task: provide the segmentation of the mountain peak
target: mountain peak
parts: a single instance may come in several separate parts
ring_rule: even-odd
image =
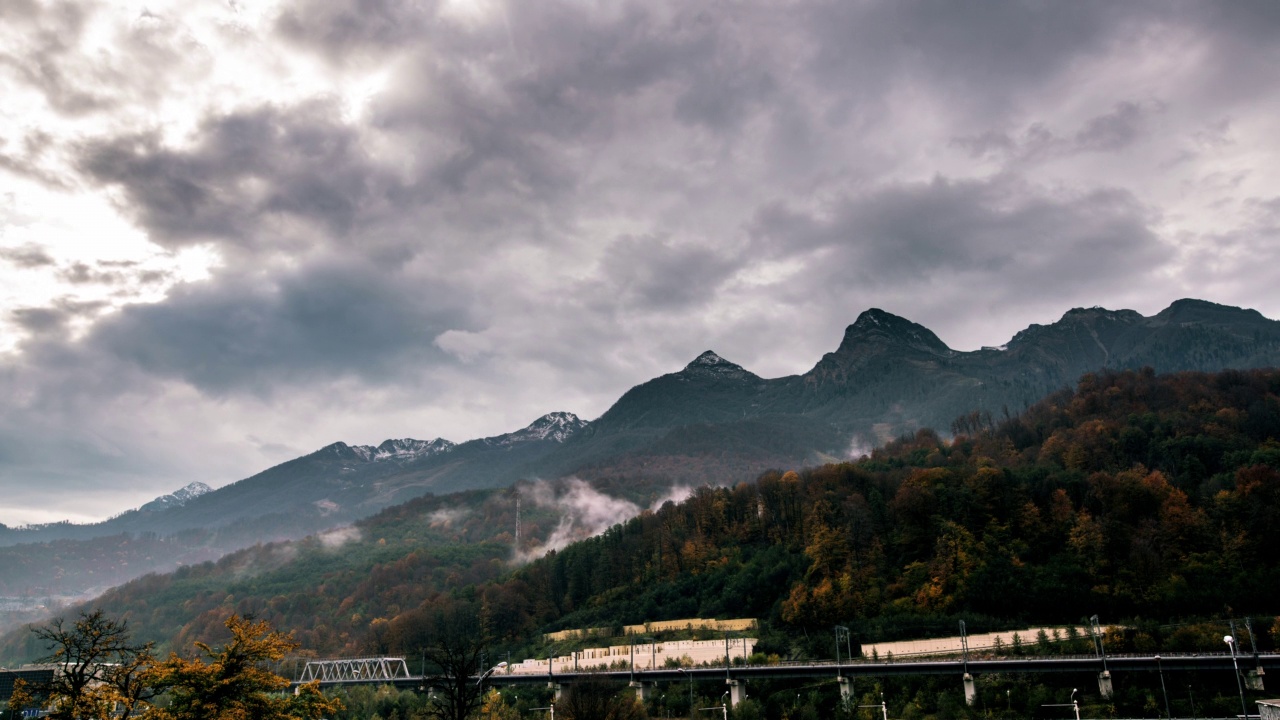
[[[203,482],[193,482],[170,494],[161,496],[141,506],[140,511],[157,511],[182,506],[191,500],[212,491],[211,487]]]
[[[564,433],[570,434],[587,425],[586,421],[581,420],[575,413],[559,411],[546,414],[536,420],[524,429],[527,432],[542,432],[545,439],[549,434]]]
[[[486,443],[496,445],[509,445],[516,443],[537,440],[549,440],[560,444],[587,426],[588,424],[573,413],[560,411],[549,413],[540,417],[521,430],[504,435],[485,439]]]
[[[837,353],[856,353],[868,345],[879,346],[891,343],[905,345],[912,348],[939,355],[950,355],[954,352],[932,332],[928,328],[901,317],[877,308],[871,308],[861,313],[853,325],[848,326]]]
[[[746,379],[756,379],[757,377],[739,365],[723,358],[713,351],[707,350],[698,356],[686,366],[678,375],[686,377],[720,378],[737,380]]]
[[[348,446],[342,443],[335,443],[333,447],[335,452],[341,455],[344,449],[348,452],[367,462],[376,462],[388,460],[409,460],[449,451],[456,444],[442,438],[427,441],[410,438],[389,439],[377,446],[361,445]]]
[[[713,367],[727,365],[738,367],[734,364],[726,360],[713,351],[707,350],[699,355],[687,365],[685,369],[693,369],[701,367]]]
[[[1167,308],[1153,317],[1159,323],[1175,323],[1184,324],[1246,319],[1253,320],[1261,320],[1266,319],[1257,310],[1247,309],[1195,299],[1186,298],[1175,301]]]
[[[1079,307],[1070,309],[1064,314],[1059,322],[1092,322],[1100,320],[1110,320],[1121,319],[1131,321],[1140,321],[1143,317],[1134,310],[1109,310],[1100,306],[1093,306],[1088,308]]]

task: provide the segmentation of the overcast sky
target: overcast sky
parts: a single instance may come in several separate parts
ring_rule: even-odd
[[[926,325],[957,350],[1002,343],[1032,322],[1051,323],[1073,306],[1129,307],[1150,316],[1181,296],[1280,312],[1280,2],[715,2],[510,0],[0,1],[0,523],[87,520],[114,514],[195,480],[221,485],[332,442],[377,443],[389,437],[466,439],[518,429],[549,410],[596,418],[628,387],[679,368],[707,348],[767,377],[808,371],[862,310],[876,306]]]

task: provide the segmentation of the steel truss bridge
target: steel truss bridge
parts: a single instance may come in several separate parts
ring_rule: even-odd
[[[318,681],[323,685],[360,684],[364,683],[387,684],[396,684],[414,679],[410,676],[404,657],[359,657],[308,661],[299,676],[298,684]]]

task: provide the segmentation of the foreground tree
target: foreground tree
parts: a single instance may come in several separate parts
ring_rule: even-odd
[[[139,710],[154,693],[148,678],[153,659],[150,644],[132,644],[127,623],[106,618],[100,609],[82,615],[69,627],[62,618],[55,619],[47,626],[32,629],[50,652],[37,661],[57,668],[50,681],[33,686],[18,696],[21,703],[30,706],[39,703],[50,709],[49,717],[61,720],[104,720],[110,716],[127,720]]]
[[[184,658],[174,654],[155,666],[153,679],[156,686],[167,690],[171,701],[166,708],[152,707],[148,717],[157,720],[311,720],[335,713],[342,708],[340,701],[323,696],[315,683],[302,686],[297,695],[279,695],[289,687],[289,681],[265,668],[268,663],[277,662],[298,645],[291,637],[274,630],[264,621],[258,622],[232,615],[224,624],[233,636],[228,643],[217,649],[200,642],[195,643],[204,658]]]
[[[465,720],[482,705],[483,687],[478,681],[486,650],[491,640],[486,613],[479,602],[441,595],[397,619],[392,630],[396,646],[404,651],[418,650],[424,661],[424,683],[433,690],[426,712],[429,716],[441,720]]]

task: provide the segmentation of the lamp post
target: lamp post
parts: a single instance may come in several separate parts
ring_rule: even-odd
[[[689,704],[690,710],[690,714],[692,717],[694,702],[694,691],[693,674],[684,668],[679,668],[678,671],[688,676],[689,680],[689,694],[690,700]]]
[[[1079,705],[1078,706],[1077,695],[1078,689],[1073,688],[1070,698],[1072,702],[1065,704],[1045,704],[1040,707],[1072,707],[1075,716],[1075,720],[1080,720]]]
[[[1166,687],[1162,669],[1161,657],[1157,654],[1155,658],[1157,662],[1162,689],[1162,693],[1166,707],[1166,716],[1168,720],[1172,720],[1170,706]]]
[[[505,669],[508,665],[508,663],[504,661],[484,671],[479,677],[476,685],[482,689],[484,680],[498,670]]]
[[[1096,614],[1090,617],[1090,632],[1094,639],[1095,643],[1095,650],[1102,663],[1103,673],[1107,672],[1105,648],[1103,640],[1103,635],[1098,616]]]
[[[635,640],[638,639],[648,641],[651,648],[651,659],[650,670],[656,669],[656,640],[651,636],[639,636],[641,637],[632,636],[631,653],[632,663],[634,666],[634,650]]]
[[[1236,650],[1236,639],[1231,635],[1227,635],[1222,638],[1230,649],[1233,662],[1234,671],[1237,682],[1242,708],[1242,717],[1247,718],[1248,714],[1239,671]]]

